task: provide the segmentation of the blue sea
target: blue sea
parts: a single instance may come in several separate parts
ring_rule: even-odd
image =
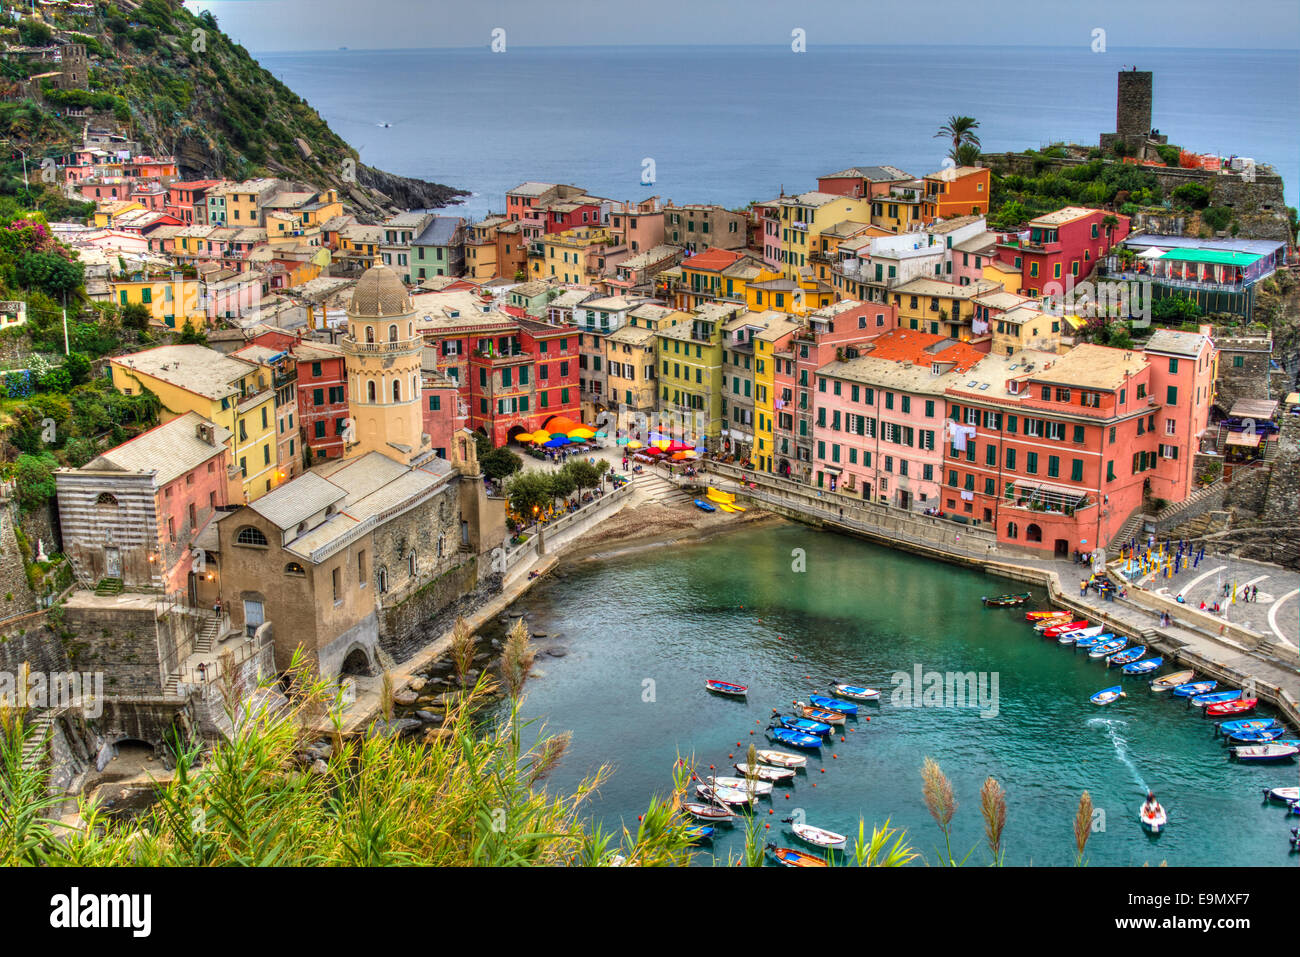
[[[1154,71],[1153,123],[1170,141],[1193,151],[1245,156],[1273,165],[1284,177],[1287,202],[1296,206],[1300,163],[1300,131],[1291,97],[1300,68],[1300,50],[1118,49],[1099,55],[1080,47],[813,46],[805,53],[793,54],[788,47],[692,46],[474,49],[261,53],[258,60],[304,98],[373,166],[473,191],[457,211],[474,218],[505,208],[505,191],[525,180],[574,183],[607,198],[637,200],[653,194],[679,203],[704,202],[735,206],[816,187],[816,176],[850,166],[891,164],[920,177],[940,167],[948,145],[934,133],[953,113],[975,116],[985,151],[1018,151],[1060,141],[1096,143],[1100,133],[1114,130],[1116,73],[1125,66]],[[655,183],[641,185],[646,160],[654,161]]]

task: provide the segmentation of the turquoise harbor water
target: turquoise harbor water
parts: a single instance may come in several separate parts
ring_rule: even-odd
[[[810,824],[854,834],[858,818],[905,827],[914,843],[933,863],[941,836],[922,803],[920,769],[924,756],[934,756],[953,782],[960,805],[955,820],[955,855],[986,863],[977,793],[986,775],[996,776],[1008,793],[1007,860],[1013,864],[1064,865],[1073,861],[1072,820],[1079,794],[1087,788],[1105,817],[1086,850],[1093,865],[1283,865],[1297,861],[1287,844],[1288,829],[1300,820],[1261,800],[1263,787],[1298,783],[1296,764],[1254,768],[1230,762],[1209,721],[1183,703],[1038,635],[1024,623],[1022,609],[985,610],[978,599],[1013,589],[1002,580],[796,525],[737,532],[685,548],[661,547],[574,567],[538,585],[515,609],[528,612],[540,647],[563,647],[564,657],[538,656],[539,677],[529,683],[524,714],[545,720],[549,731],[572,730],[574,743],[548,785],[562,792],[603,762],[615,769],[590,811],[608,826],[635,825],[650,795],[669,791],[671,766],[679,753],[728,775],[751,741],[763,748],[770,711],[836,679],[878,687],[888,700],[896,671],[975,672],[997,677],[996,716],[982,717],[977,707],[865,706],[843,741],[822,749],[792,787],[779,786],[758,812],[783,844],[794,846],[779,819],[802,807]],[[1171,816],[1167,832],[1155,839],[1142,831],[1135,817],[1147,787],[1153,787]],[[749,684],[748,702],[719,698],[702,689],[706,676]],[[1087,695],[1122,681],[1130,696],[1105,709],[1090,705]],[[723,859],[741,849],[743,830],[736,826],[715,840],[712,852]],[[801,548],[807,571],[791,571]]]

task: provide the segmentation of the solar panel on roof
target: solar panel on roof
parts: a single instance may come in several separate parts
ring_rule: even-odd
[[[980,385],[980,391],[983,391],[988,389],[989,387],[989,383],[985,383]]]

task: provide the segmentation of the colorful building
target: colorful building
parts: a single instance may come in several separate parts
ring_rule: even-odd
[[[1083,207],[1066,207],[1029,221],[1028,231],[999,245],[999,257],[1021,272],[1021,288],[1013,290],[1029,296],[1059,296],[1075,283],[1087,278],[1114,243],[1121,241],[1129,233],[1129,217]],[[1116,222],[1108,227],[1105,222],[1112,217]]]
[[[991,189],[991,170],[979,167],[954,166],[945,168],[924,177],[924,195],[921,214],[923,221],[927,223],[956,216],[987,214]]]

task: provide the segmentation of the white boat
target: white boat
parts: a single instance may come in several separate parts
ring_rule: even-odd
[[[746,763],[742,762],[734,765],[735,769],[744,777],[756,777],[762,781],[777,782],[792,779],[796,773],[795,769],[789,768],[772,767],[767,765],[761,764],[751,766]]]
[[[1140,807],[1139,814],[1139,818],[1141,825],[1153,833],[1160,833],[1167,822],[1167,816],[1162,806],[1158,805],[1158,803],[1154,813],[1148,814],[1145,803]]]
[[[1289,786],[1266,789],[1264,793],[1266,798],[1281,803],[1288,803],[1300,800],[1300,787]]]
[[[746,792],[724,787],[714,788],[709,785],[700,783],[696,785],[696,792],[705,800],[726,805],[751,805],[757,800],[757,796]]]
[[[705,779],[709,785],[719,789],[730,789],[747,793],[751,791],[756,795],[761,796],[771,794],[774,785],[770,782],[743,777],[721,776],[711,776]]]
[[[806,824],[792,823],[792,829],[799,838],[807,843],[818,847],[842,850],[846,847],[847,837],[840,834]]]
[[[801,768],[806,766],[807,762],[806,756],[791,753],[772,749],[758,749],[755,756],[765,764],[772,765],[783,768]]]
[[[1265,762],[1273,762],[1289,760],[1297,755],[1300,751],[1296,746],[1273,743],[1267,744],[1236,747],[1230,749],[1236,758],[1240,761]]]
[[[878,699],[880,694],[879,690],[839,683],[831,683],[836,695],[842,698],[853,700],[873,701]]]
[[[1059,643],[1065,644],[1072,643],[1080,639],[1100,635],[1105,629],[1105,625],[1099,625],[1068,632],[1057,636]]]

